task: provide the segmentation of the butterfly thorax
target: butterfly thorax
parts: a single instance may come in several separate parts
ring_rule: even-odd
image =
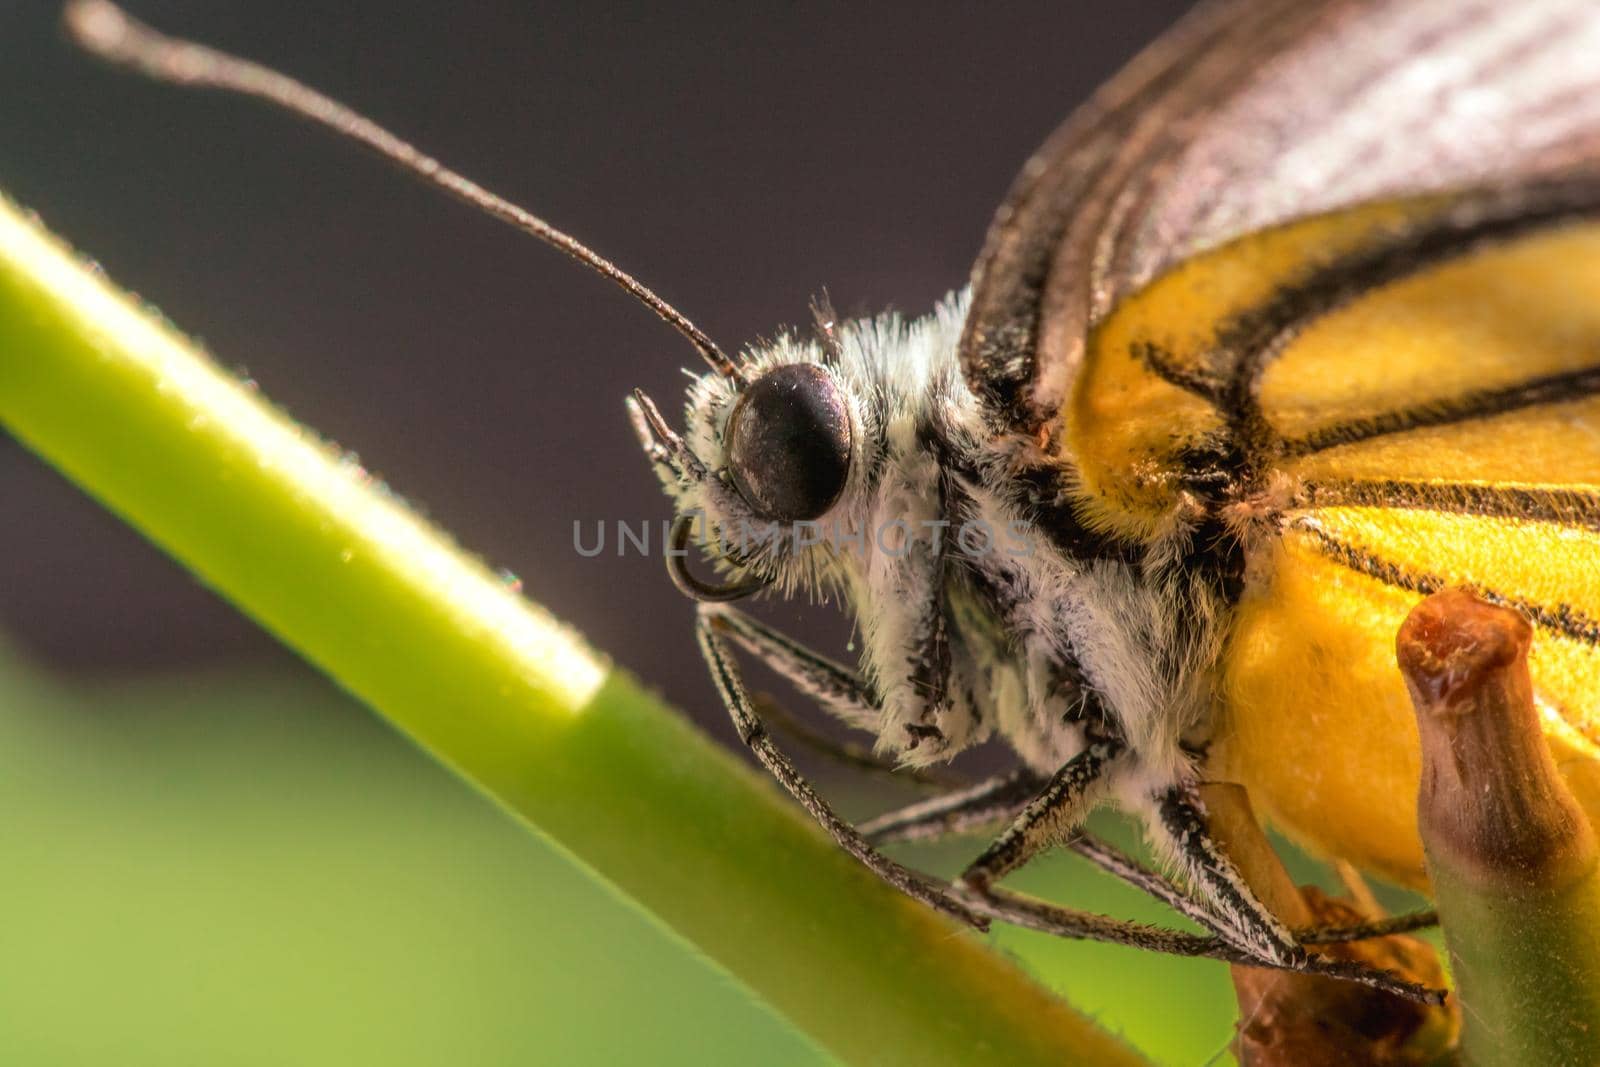
[[[786,336],[749,356],[752,377],[791,362],[815,363],[839,380],[850,411],[852,452],[849,478],[836,506],[813,522],[769,540],[734,535],[755,521],[715,471],[736,389],[713,375],[699,380],[690,395],[687,440],[710,474],[690,484],[668,477],[681,510],[705,513],[723,563],[786,594],[839,595],[852,613],[860,635],[861,669],[876,695],[878,747],[914,766],[938,762],[991,737],[1002,737],[1036,770],[1051,772],[1099,735],[1127,743],[1138,764],[1162,779],[1178,777],[1205,736],[1216,659],[1238,570],[1237,542],[1206,507],[1196,504],[1158,535],[1137,540],[1104,531],[1088,521],[1080,479],[1071,459],[1046,453],[1037,438],[994,432],[962,380],[955,353],[966,304],[963,295],[912,323],[889,317],[848,324],[821,340]]]

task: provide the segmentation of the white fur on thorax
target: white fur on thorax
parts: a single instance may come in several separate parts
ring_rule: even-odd
[[[1121,562],[1080,563],[1067,559],[1036,538],[1031,556],[1012,563],[1024,592],[1020,619],[1009,624],[977,610],[970,596],[960,602],[953,644],[950,704],[934,721],[945,743],[907,746],[914,705],[905,653],[920,608],[934,593],[912,557],[896,558],[890,551],[896,519],[926,537],[922,522],[939,519],[939,460],[917,436],[930,414],[981,442],[989,440],[975,399],[962,382],[956,352],[969,295],[963,293],[944,302],[934,314],[908,323],[894,315],[844,324],[839,330],[836,358],[826,358],[819,341],[787,334],[745,356],[750,379],[778,365],[803,362],[825,366],[848,399],[852,428],[852,467],[839,502],[818,521],[857,537],[838,547],[825,544],[755,559],[749,565],[785,596],[803,589],[815,596],[844,595],[855,615],[862,637],[862,670],[880,696],[879,746],[918,766],[942,759],[998,731],[1034,769],[1050,773],[1083,747],[1082,727],[1061,721],[1066,708],[1045,692],[1050,665],[1074,656],[1124,735],[1137,766],[1126,786],[1132,791],[1178,780],[1188,769],[1180,742],[1209,713],[1210,673],[1222,635],[1222,609],[1177,580],[1163,588]],[[698,378],[689,395],[686,439],[693,453],[714,473],[724,467],[722,436],[737,393],[727,380],[714,374]],[[728,481],[714,475],[699,485],[667,484],[681,511],[700,510],[719,528],[749,514]],[[992,486],[965,485],[984,520],[1002,531],[1016,517]],[[947,595],[963,598],[958,573],[947,569]],[[948,569],[975,565],[953,554]],[[1016,441],[995,441],[994,449],[1016,449]]]
[[[1195,610],[1216,606],[1187,602],[1183,586],[1151,584],[1120,561],[1077,565],[1036,544],[1034,557],[1021,561],[1030,594],[1023,603],[1022,660],[1027,706],[1001,718],[1001,731],[1035,770],[1052,772],[1080,749],[1077,732],[1059,728],[1061,709],[1051,706],[1040,689],[1046,675],[1044,663],[1076,660],[1122,729],[1128,745],[1152,774],[1170,783],[1181,777],[1188,764],[1179,741],[1209,714],[1211,669],[1221,641],[1221,620],[1214,611],[1197,618]],[[995,494],[975,486],[973,494],[987,523],[1000,525],[1014,518]]]

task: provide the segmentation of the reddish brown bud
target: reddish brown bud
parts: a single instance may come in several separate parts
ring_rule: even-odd
[[[1586,871],[1596,851],[1588,821],[1562,782],[1543,737],[1526,660],[1532,630],[1517,612],[1485,603],[1466,591],[1450,591],[1428,598],[1414,610],[1400,629],[1396,652],[1416,709],[1422,752],[1422,772],[1419,796],[1419,827],[1434,857],[1498,883],[1555,888]]]

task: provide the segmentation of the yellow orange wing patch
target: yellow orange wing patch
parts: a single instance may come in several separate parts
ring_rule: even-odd
[[[1427,592],[1463,584],[1522,611],[1536,627],[1531,664],[1555,756],[1569,765],[1600,758],[1600,225],[1584,212],[1478,227],[1470,213],[1439,199],[1361,209],[1258,234],[1191,261],[1123,304],[1095,334],[1068,418],[1068,436],[1098,523],[1129,535],[1151,537],[1182,496],[1186,457],[1205,448],[1237,457],[1244,510],[1269,516],[1248,544],[1246,580],[1223,664],[1212,772],[1245,782],[1264,809],[1294,837],[1410,885],[1424,881],[1414,815],[1418,767],[1416,731],[1392,648],[1400,621]],[[1284,287],[1312,277],[1299,296]]]

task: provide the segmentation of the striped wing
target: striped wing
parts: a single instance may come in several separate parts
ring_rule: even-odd
[[[1581,223],[1546,227],[1474,250],[1385,287],[1307,325],[1261,375],[1258,402],[1284,444],[1279,464],[1299,488],[1296,504],[1284,514],[1285,535],[1235,634],[1231,667],[1232,751],[1243,767],[1273,763],[1258,787],[1291,825],[1306,827],[1326,846],[1415,881],[1421,864],[1411,823],[1417,770],[1412,715],[1393,661],[1393,636],[1405,614],[1424,594],[1461,585],[1522,612],[1536,627],[1530,663],[1550,740],[1560,762],[1593,762],[1600,753],[1600,225]],[[1287,736],[1304,766],[1319,766],[1312,789],[1280,775]]]
[[[1371,200],[1553,174],[1600,151],[1600,8],[1588,0],[1215,0],[1201,5],[1073,114],[1026,166],[997,215],[974,271],[974,300],[960,350],[964,373],[996,424],[1028,432],[1051,428],[1078,372],[1088,335],[1115,304],[1176,263],[1261,228]]]
[[[1086,506],[1100,524],[1132,537],[1152,537],[1178,513],[1208,501],[1247,534],[1246,580],[1225,662],[1215,767],[1245,784],[1279,823],[1313,844],[1415,885],[1423,878],[1414,818],[1418,757],[1412,713],[1394,660],[1393,639],[1406,613],[1427,593],[1462,584],[1524,613],[1536,627],[1531,664],[1552,745],[1573,766],[1600,758],[1600,178],[1367,205],[1258,233],[1184,263],[1125,301],[1095,333],[1069,413],[1069,440],[1083,470]]]

